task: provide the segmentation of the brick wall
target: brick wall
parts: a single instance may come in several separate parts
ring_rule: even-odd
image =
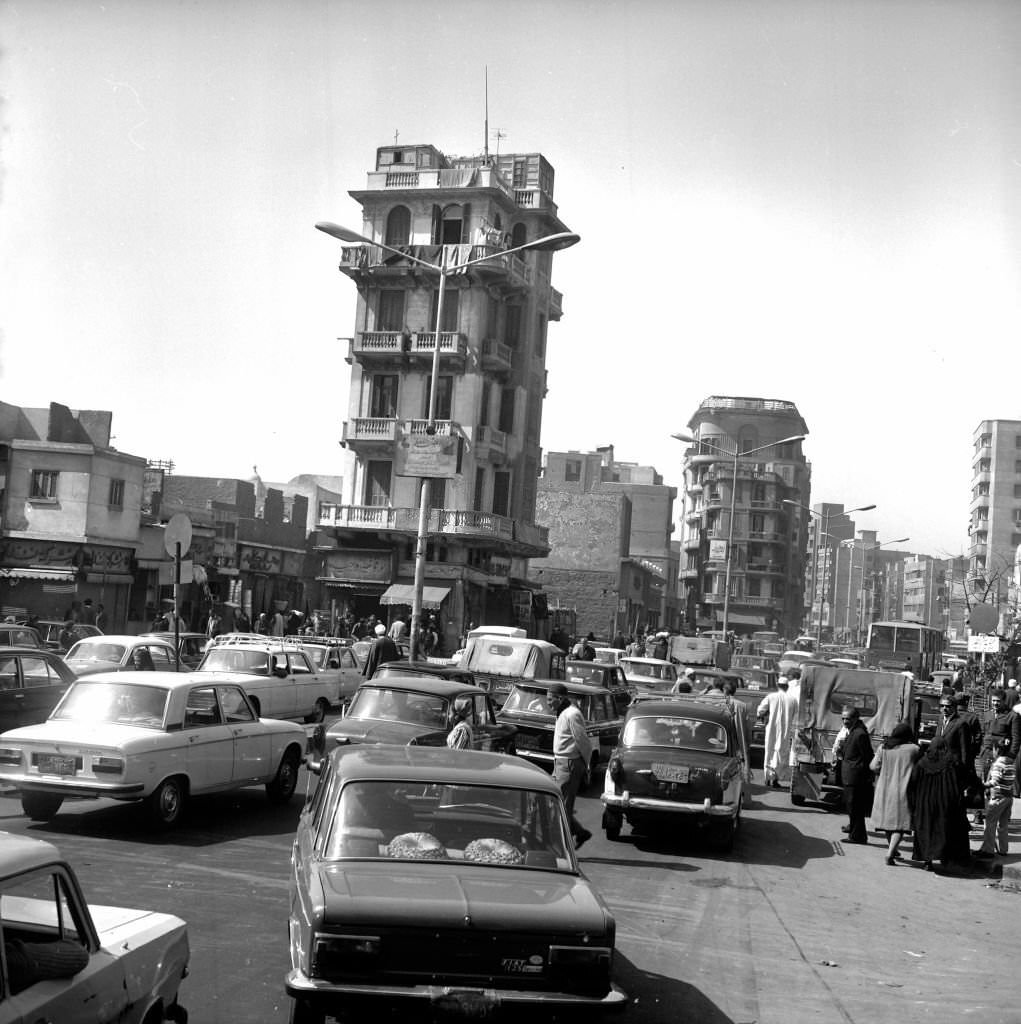
[[[597,637],[609,638],[617,603],[617,572],[583,570],[579,569],[541,568],[537,569],[533,566],[529,573],[529,578],[540,584],[546,594],[550,607],[560,607],[575,608],[577,615],[577,633],[583,637],[591,630]]]

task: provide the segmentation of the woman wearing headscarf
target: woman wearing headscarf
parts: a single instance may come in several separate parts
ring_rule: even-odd
[[[933,861],[939,860],[943,867],[956,863],[963,866],[970,862],[969,826],[964,795],[968,767],[962,763],[957,737],[960,731],[946,726],[930,744],[913,768],[907,792],[914,835],[913,859],[923,861],[927,870],[932,870]],[[940,707],[946,720],[956,716],[956,706],[949,696],[940,697]]]
[[[871,817],[873,827],[887,833],[888,845],[886,864],[892,866],[898,858],[898,851],[905,832],[911,830],[911,816],[907,796],[908,786],[915,763],[921,755],[921,749],[916,743],[909,723],[901,722],[895,726],[890,735],[877,750],[870,765],[871,772],[878,774]]]

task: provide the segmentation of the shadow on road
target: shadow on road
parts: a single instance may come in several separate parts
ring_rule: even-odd
[[[303,784],[286,805],[271,804],[260,787],[220,795],[204,796],[188,801],[178,825],[168,830],[161,830],[147,821],[143,804],[68,800],[51,821],[30,824],[27,833],[56,842],[61,835],[78,835],[91,838],[108,838],[148,845],[194,848],[213,846],[232,839],[294,835],[304,799]]]
[[[684,982],[658,974],[646,972],[618,952],[615,959],[615,981],[628,995],[631,1001],[626,1011],[627,1019],[642,1024],[674,1024],[678,1021],[690,1020],[703,1024],[738,1024],[697,988]]]

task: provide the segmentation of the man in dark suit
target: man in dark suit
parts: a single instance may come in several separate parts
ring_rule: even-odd
[[[389,662],[400,660],[400,656],[396,644],[387,634],[386,626],[380,623],[375,626],[375,638],[362,673],[365,678],[370,679],[379,665]]]
[[[842,842],[852,844],[867,844],[866,818],[871,811],[872,789],[873,784],[870,766],[873,756],[871,739],[856,707],[845,704],[841,714],[842,721],[848,732],[844,745],[840,771],[849,823],[848,835]]]

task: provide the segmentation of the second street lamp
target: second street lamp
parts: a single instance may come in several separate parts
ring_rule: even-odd
[[[889,545],[905,543],[910,540],[909,536],[889,541],[867,545],[862,544],[862,564],[860,581],[856,606],[857,614],[856,618],[855,641],[856,646],[861,644],[864,621],[864,605],[866,558],[867,553],[872,552]]]
[[[803,441],[807,435],[796,435],[772,442],[744,451],[739,451],[739,441],[735,438],[735,450],[730,452],[710,442],[682,434],[673,434],[672,437],[681,441],[697,443],[700,448],[706,448],[732,459],[731,501],[730,506],[724,591],[724,603],[722,627],[725,641],[728,630],[731,577],[733,554],[734,521],[736,510],[737,477],[739,460],[782,445]]]
[[[344,242],[378,247],[434,272],[440,276],[436,302],[435,334],[429,385],[428,414],[425,432],[428,436],[435,436],[438,375],[444,299],[447,277],[487,261],[500,260],[522,251],[558,251],[574,245],[580,240],[580,235],[570,232],[561,232],[542,237],[515,247],[487,253],[481,256],[456,263],[448,263],[449,251],[458,247],[444,245],[440,246],[440,263],[432,263],[409,253],[330,222],[319,222],[314,226],[319,230]],[[415,569],[410,637],[410,656],[413,661],[418,658],[423,602],[425,562],[427,544],[431,478],[422,475],[417,536],[414,565]]]

